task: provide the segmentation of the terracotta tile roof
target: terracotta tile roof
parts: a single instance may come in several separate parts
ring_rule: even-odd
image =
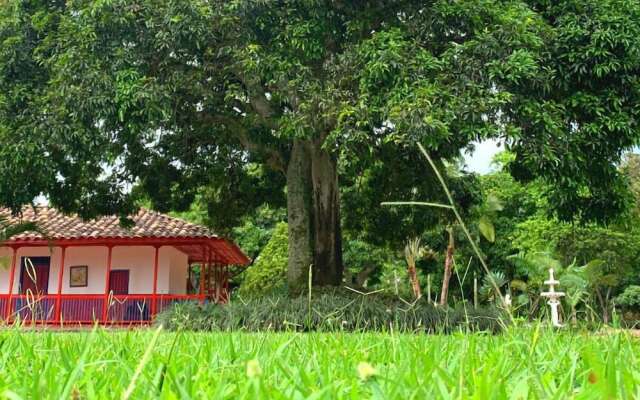
[[[73,242],[80,239],[99,242],[124,240],[129,243],[154,243],[155,239],[162,240],[162,245],[171,245],[188,254],[191,261],[200,262],[208,260],[225,264],[247,265],[251,262],[234,243],[219,237],[205,227],[163,214],[141,208],[137,214],[131,217],[134,223],[133,227],[127,228],[120,226],[118,217],[110,216],[93,220],[85,221],[75,215],[66,215],[50,207],[24,207],[21,217],[13,217],[9,210],[0,208],[0,216],[10,223],[23,222],[35,222],[45,235],[46,239],[39,232],[26,232],[9,238],[8,242],[25,245],[43,240],[55,242],[56,240]],[[213,253],[208,256],[206,249]]]
[[[12,223],[23,221],[35,222],[47,235],[49,239],[124,238],[218,238],[208,228],[146,209],[140,209],[138,213],[131,217],[135,224],[130,228],[125,228],[120,225],[118,217],[108,216],[93,220],[85,221],[74,215],[66,215],[50,207],[25,207],[20,218],[12,217],[8,209],[0,209],[0,216]],[[36,232],[26,232],[11,238],[11,240],[33,240],[42,239],[41,235]]]

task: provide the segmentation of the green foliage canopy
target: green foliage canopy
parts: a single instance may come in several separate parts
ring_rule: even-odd
[[[164,208],[186,206],[193,186],[226,182],[225,189],[232,190],[233,174],[243,174],[244,148],[264,163],[278,163],[274,149],[286,149],[288,141],[325,128],[336,143],[360,157],[379,140],[405,142],[409,136],[442,155],[453,154],[474,139],[504,136],[517,156],[511,167],[518,177],[546,176],[561,190],[553,203],[565,217],[581,209],[600,217],[620,208],[619,197],[604,201],[620,183],[613,165],[622,150],[637,143],[637,120],[640,8],[634,1],[565,1],[560,2],[402,2],[368,1],[346,7],[343,3],[298,3],[282,7],[260,2],[83,2],[7,2],[0,17],[1,61],[0,133],[2,140],[3,204],[18,207],[44,191],[56,205],[84,213],[125,212],[132,208],[122,184],[137,182]]]
[[[622,293],[616,297],[616,304],[626,309],[630,309],[640,311],[640,286],[636,285],[629,285]]]

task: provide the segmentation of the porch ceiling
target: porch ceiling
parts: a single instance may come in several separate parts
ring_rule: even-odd
[[[174,245],[174,247],[188,255],[190,262],[205,262],[209,259],[211,262],[224,264],[247,265],[250,261],[235,244],[224,240],[212,240],[203,245],[201,244],[190,244]]]

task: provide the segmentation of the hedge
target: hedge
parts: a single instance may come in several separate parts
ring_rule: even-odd
[[[364,295],[335,290],[312,294],[311,303],[307,296],[292,298],[275,295],[243,301],[238,300],[226,305],[189,303],[177,304],[157,317],[156,322],[171,330],[214,331],[386,331],[440,333],[458,330],[499,332],[507,319],[495,307],[484,307],[476,309],[471,306],[451,308],[436,307],[423,300],[411,304],[398,298],[393,298],[383,295]]]

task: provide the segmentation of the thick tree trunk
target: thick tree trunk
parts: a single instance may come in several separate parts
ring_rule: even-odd
[[[445,265],[443,278],[442,287],[440,298],[440,305],[443,306],[447,304],[447,300],[448,294],[449,284],[452,273],[453,263],[453,258],[455,247],[453,232],[453,228],[448,228],[449,240],[445,261]]]
[[[596,293],[602,310],[602,314],[603,322],[606,326],[609,322],[609,311],[607,306],[607,302],[603,297],[602,293],[600,289],[596,289]]]
[[[301,292],[305,286],[309,266],[313,264],[313,239],[311,222],[313,218],[311,211],[312,206],[310,148],[304,141],[294,141],[291,154],[287,169],[287,203],[288,225],[288,260],[287,279],[290,292]]]
[[[341,284],[343,275],[340,212],[337,161],[327,152],[321,149],[321,143],[316,143],[312,148],[313,213],[314,219],[313,225],[314,239],[314,284],[321,286],[326,285],[337,286]]]
[[[339,285],[342,280],[343,269],[342,265],[338,178],[336,161],[315,142],[298,140],[294,142],[287,170],[287,198],[289,233],[289,256],[287,277],[290,292],[299,293],[305,290],[308,284],[309,267],[313,266],[313,284],[318,286],[329,285]]]

